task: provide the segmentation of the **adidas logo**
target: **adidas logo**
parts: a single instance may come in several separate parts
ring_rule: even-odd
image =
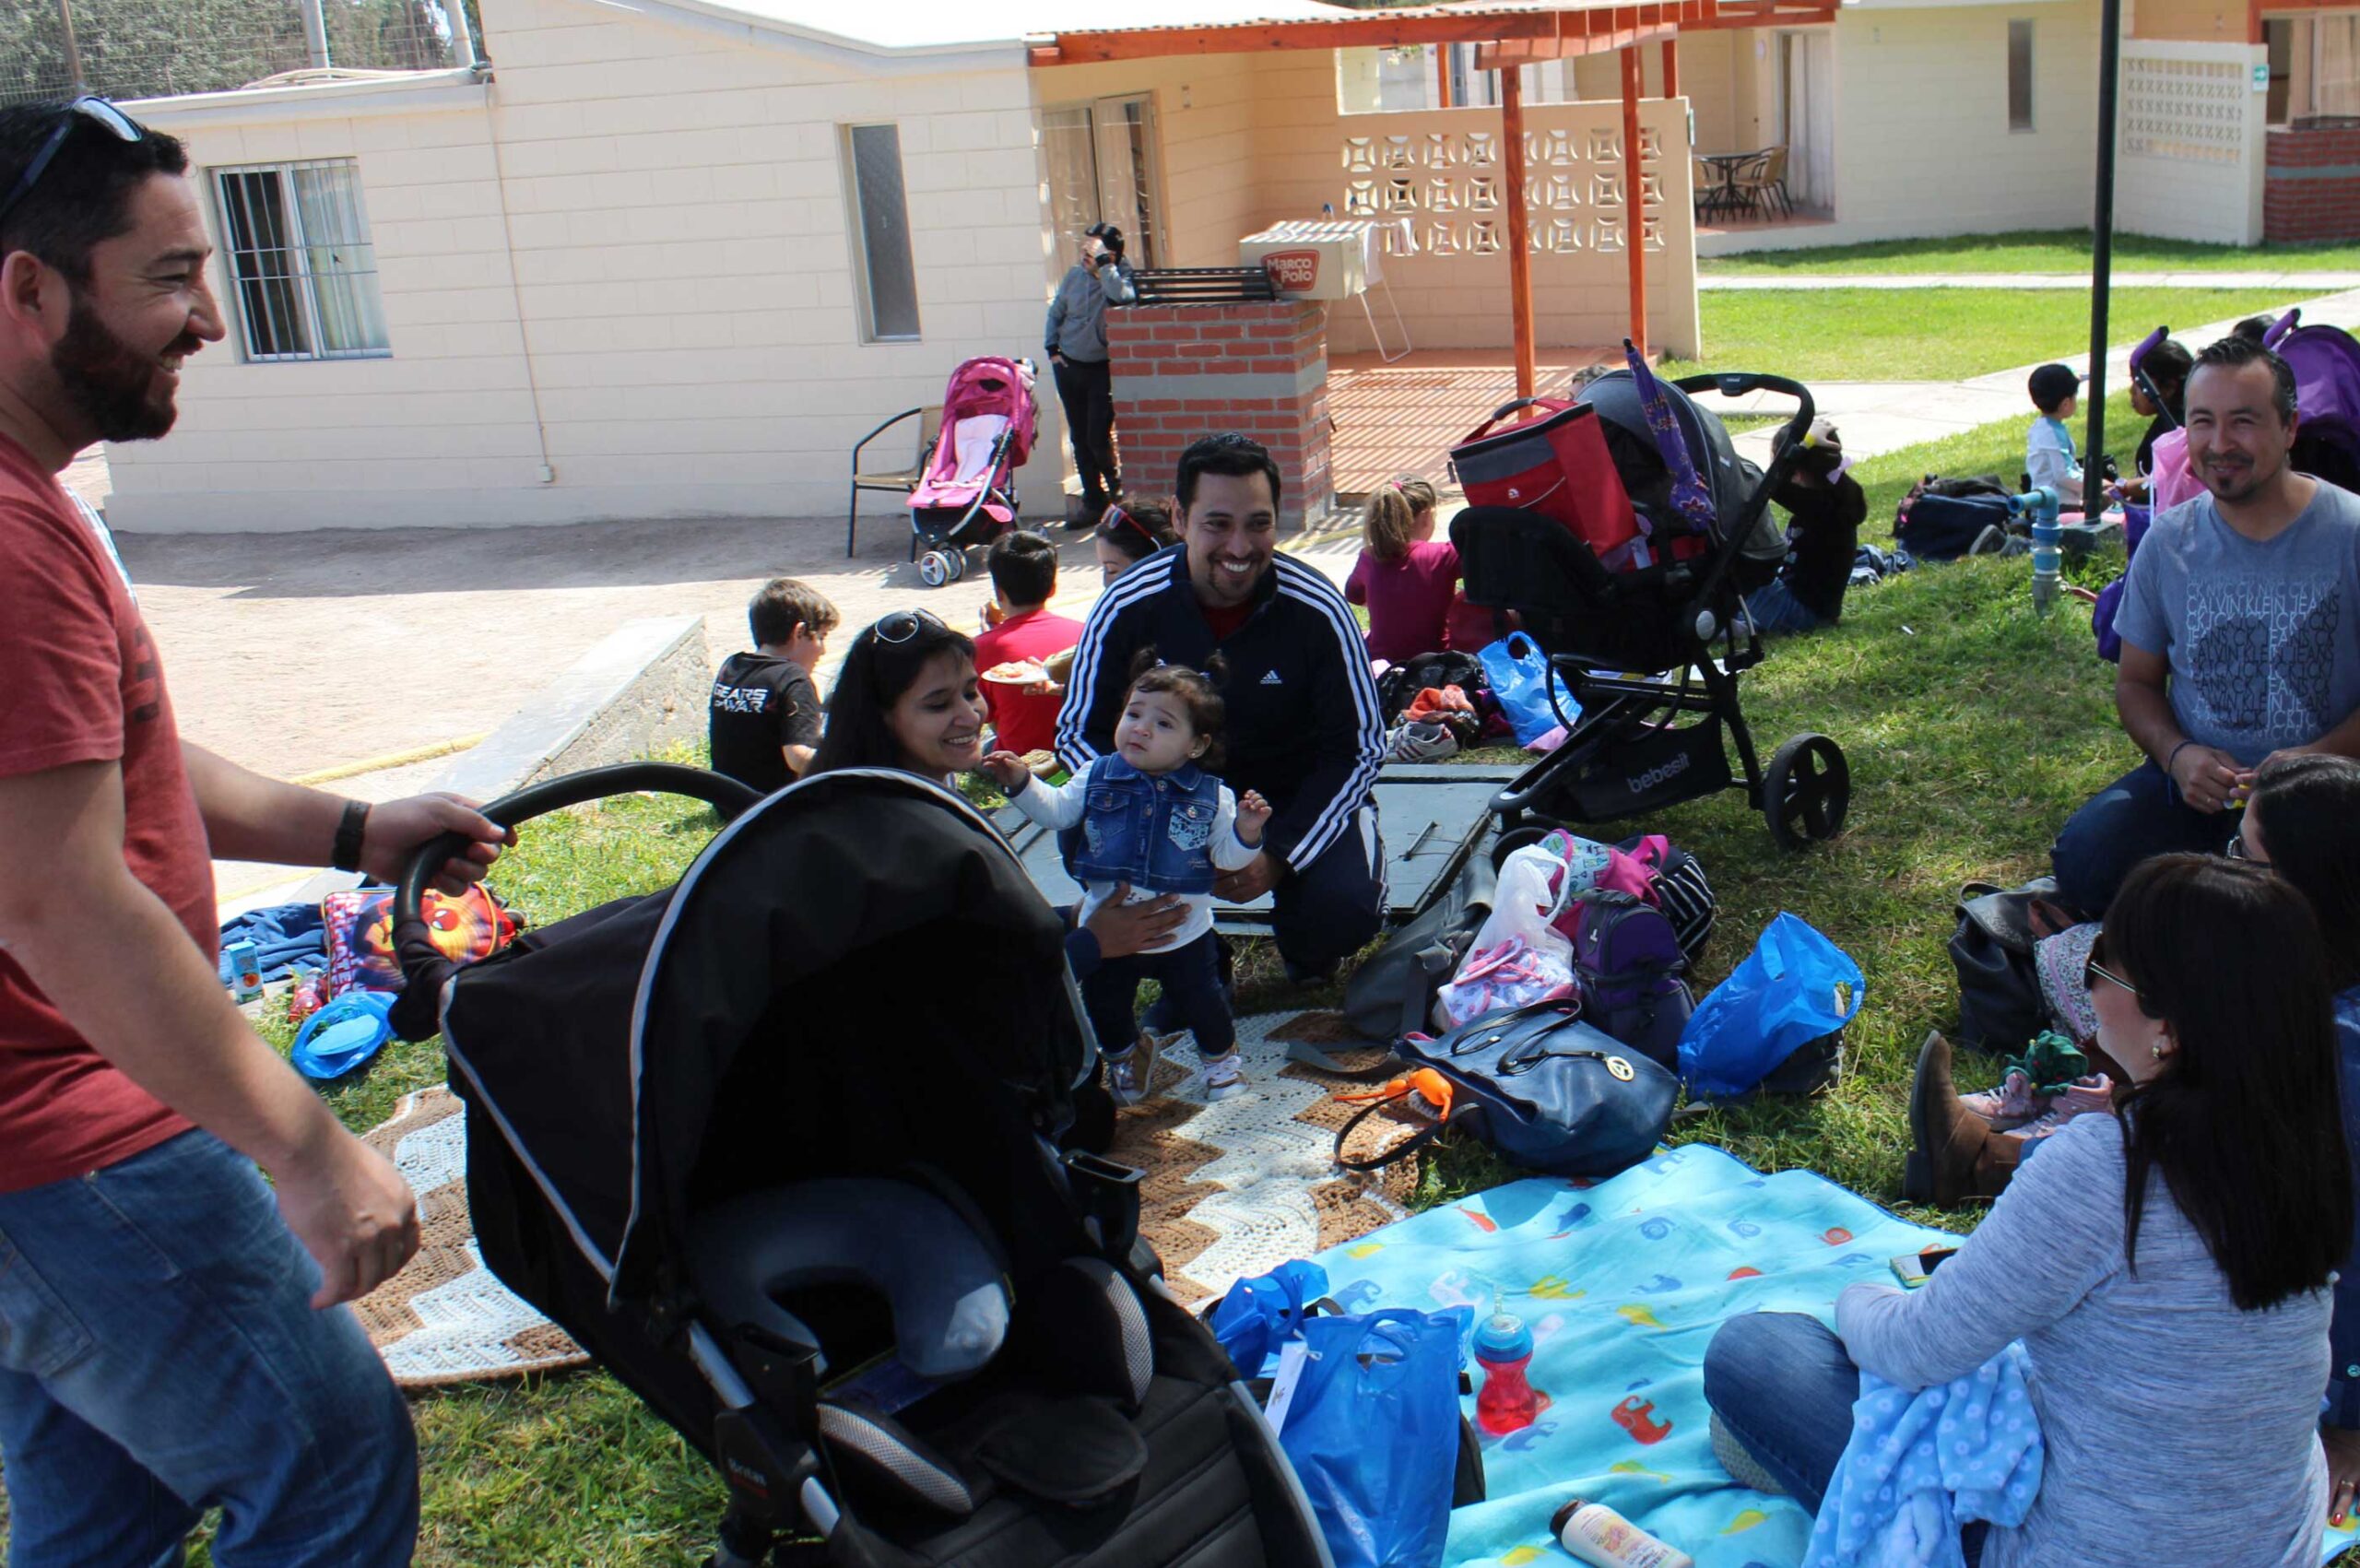
[[[1258,684],[1265,686],[1277,686],[1284,684],[1276,669],[1268,670],[1261,678]]]

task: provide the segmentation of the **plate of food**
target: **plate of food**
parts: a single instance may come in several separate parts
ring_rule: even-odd
[[[1037,685],[1047,681],[1050,678],[1046,667],[1038,660],[1024,659],[1002,662],[983,672],[980,678],[990,683],[1020,687]]]

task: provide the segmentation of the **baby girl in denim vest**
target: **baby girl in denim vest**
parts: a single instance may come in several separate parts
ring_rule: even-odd
[[[1158,1043],[1139,1031],[1134,1008],[1139,981],[1157,979],[1196,1042],[1202,1090],[1209,1100],[1227,1099],[1246,1090],[1210,917],[1215,872],[1242,868],[1256,857],[1272,808],[1257,791],[1237,798],[1210,770],[1220,764],[1223,702],[1214,684],[1221,673],[1218,658],[1208,673],[1155,663],[1152,649],[1140,653],[1114,736],[1115,754],[1094,759],[1056,791],[1038,783],[1015,753],[994,751],[982,765],[1028,819],[1057,831],[1065,869],[1086,889],[1076,920],[1082,922],[1126,884],[1133,902],[1176,894],[1186,913],[1178,930],[1154,949],[1105,961],[1081,984],[1085,1007],[1110,1070],[1110,1086],[1118,1104],[1136,1104],[1152,1092]]]

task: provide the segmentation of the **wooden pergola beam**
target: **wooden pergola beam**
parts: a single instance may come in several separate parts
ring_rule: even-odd
[[[1031,48],[1029,63],[1037,67],[1185,56],[1463,43],[1482,44],[1481,68],[1591,54],[1644,43],[1667,41],[1679,32],[1834,22],[1838,0],[1644,0],[1636,4],[1503,8],[1441,6],[1376,12],[1332,19],[1065,31]]]

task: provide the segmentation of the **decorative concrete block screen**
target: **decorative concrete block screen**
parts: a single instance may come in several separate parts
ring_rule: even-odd
[[[1505,258],[1508,200],[1499,114],[1480,108],[1339,116],[1316,187],[1339,216],[1384,223],[1383,273],[1410,322],[1418,347],[1504,347],[1511,341]],[[1607,346],[1618,342],[1628,327],[1627,248],[1633,242],[1619,101],[1528,105],[1525,115],[1525,187],[1538,334],[1542,348]],[[1639,242],[1646,256],[1651,346],[1690,355],[1697,348],[1692,170],[1685,100],[1650,100],[1640,104],[1641,173]],[[1337,312],[1331,328],[1339,352],[1370,348],[1357,311]],[[1289,169],[1288,184],[1304,183],[1303,171]]]
[[[1289,527],[1324,516],[1332,505],[1326,356],[1327,309],[1318,303],[1283,302],[1116,308],[1106,313],[1113,398],[1120,413],[1117,438],[1127,487],[1145,497],[1170,484],[1184,447],[1202,435],[1232,430],[1250,436],[1268,448],[1281,469],[1281,524]]]
[[[2133,233],[2248,246],[2261,239],[2267,93],[2254,89],[2254,68],[2266,61],[2262,45],[2127,40],[2123,45],[2120,83],[2121,107],[2116,215],[2118,226]]]

